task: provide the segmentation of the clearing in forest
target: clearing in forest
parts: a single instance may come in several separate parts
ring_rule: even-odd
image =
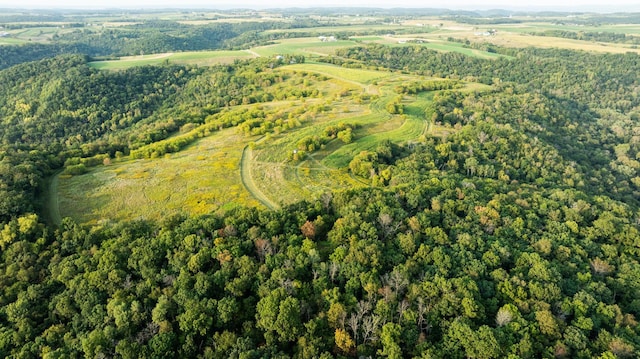
[[[430,121],[426,111],[436,91],[428,91],[410,95],[397,93],[398,86],[406,83],[442,80],[396,73],[363,69],[350,69],[328,64],[311,63],[284,66],[273,70],[289,74],[292,84],[298,81],[311,81],[320,92],[317,97],[229,107],[228,111],[245,111],[254,107],[265,112],[263,121],[274,121],[267,131],[240,123],[234,127],[208,132],[178,152],[141,159],[124,157],[90,169],[89,173],[73,176],[59,175],[56,182],[60,217],[70,216],[80,222],[95,224],[112,220],[135,219],[157,219],[177,213],[202,214],[223,210],[239,205],[262,206],[274,208],[304,199],[312,200],[331,190],[368,186],[370,180],[349,173],[348,164],[360,151],[373,150],[384,140],[400,144],[421,139],[425,135],[447,133],[452,128],[441,128]],[[390,114],[387,104],[399,100],[404,110],[403,114]],[[461,83],[455,91],[482,91],[484,86]],[[336,131],[347,131],[349,136],[335,136]],[[192,131],[200,131],[197,125]]]
[[[180,152],[166,155],[162,158],[115,161],[109,165],[96,167],[87,174],[69,177],[63,175],[59,176],[58,189],[60,212],[63,217],[69,216],[80,222],[96,224],[112,220],[159,219],[170,215],[183,213],[202,214],[213,212],[221,208],[228,208],[241,203],[249,205],[259,204],[242,185],[238,166],[243,150],[243,136],[236,133],[236,129],[230,128],[211,135]]]
[[[148,65],[159,65],[165,63],[188,65],[193,65],[208,66],[212,65],[233,63],[236,59],[247,59],[257,57],[250,52],[241,50],[235,51],[199,51],[171,53],[155,54],[123,57],[117,60],[95,61],[88,64],[96,69],[105,70],[118,70],[132,67]]]

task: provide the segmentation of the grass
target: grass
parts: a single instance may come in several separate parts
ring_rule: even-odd
[[[265,143],[258,147],[257,158],[259,161],[275,163],[286,163],[289,155],[293,151],[297,148],[297,143],[305,137],[317,135],[323,131],[327,126],[336,125],[341,122],[356,124],[362,126],[380,121],[380,117],[376,114],[371,114],[359,115],[366,110],[366,108],[352,110],[360,116],[352,117],[354,114],[339,114],[333,113],[322,116],[317,116],[313,123],[296,130],[278,136],[274,136],[271,140],[263,142]]]
[[[272,56],[290,54],[317,55],[324,56],[333,54],[336,49],[355,46],[358,44],[354,41],[348,40],[343,40],[322,42],[321,40],[316,37],[305,37],[301,38],[296,38],[292,39],[278,40],[276,44],[263,46],[252,48],[252,50],[261,56],[271,57]]]
[[[464,47],[464,45],[459,43],[453,42],[429,42],[420,44],[421,46],[438,51],[447,52],[456,52],[472,57],[487,59],[495,59],[503,57],[510,57],[495,53]]]
[[[502,57],[510,57],[503,55],[475,49],[468,48],[464,44],[456,42],[445,41],[439,38],[435,38],[430,34],[414,34],[382,38],[375,42],[392,46],[422,46],[434,50],[444,52],[457,52],[472,57],[487,59],[496,59]],[[422,42],[414,42],[416,41],[424,41]],[[401,40],[405,43],[400,43]]]
[[[316,27],[292,29],[279,29],[266,31],[265,33],[280,33],[284,32],[289,33],[317,33],[318,35],[329,36],[342,32],[362,32],[385,31],[397,31],[401,29],[406,29],[413,28],[413,26],[395,25],[339,25],[337,26]]]
[[[70,31],[69,29],[61,29],[56,26],[41,26],[39,27],[29,27],[22,29],[12,30],[8,31],[15,42],[11,43],[12,44],[16,43],[31,42],[50,42],[54,34],[58,33],[58,34]],[[0,44],[4,39],[0,38]]]
[[[425,132],[427,123],[425,119],[414,116],[394,116],[394,121],[389,122],[394,128],[387,131],[383,131],[364,136],[349,144],[341,147],[323,159],[322,163],[328,167],[333,168],[343,168],[347,166],[353,157],[363,151],[374,151],[381,142],[388,140],[398,143],[404,142],[412,139],[416,139]]]
[[[69,216],[81,223],[97,225],[111,221],[139,219],[158,219],[177,213],[196,215],[224,210],[237,205],[260,206],[275,208],[304,199],[312,200],[331,190],[369,185],[366,180],[351,175],[346,169],[353,156],[364,150],[375,150],[379,143],[386,140],[401,143],[419,138],[427,132],[444,135],[453,131],[428,124],[423,111],[435,93],[429,92],[403,97],[405,115],[391,115],[386,110],[386,104],[399,95],[393,90],[398,84],[428,79],[418,76],[362,69],[351,69],[322,63],[306,63],[280,67],[276,71],[290,72],[294,83],[297,76],[308,78],[304,73],[315,73],[325,75],[324,79],[314,80],[314,85],[323,95],[322,99],[293,100],[241,106],[260,106],[274,112],[294,112],[302,108],[308,109],[301,115],[297,112],[301,123],[300,127],[285,128],[279,133],[270,134],[258,140],[254,137],[247,137],[234,128],[219,131],[198,140],[180,152],[154,159],[136,160],[125,158],[106,166],[95,167],[87,174],[72,177],[59,175],[52,182],[51,194],[58,197],[49,201],[49,207],[59,206],[59,218]],[[322,133],[326,127],[342,122],[356,124],[353,143],[345,144],[335,138],[297,163],[288,158],[302,138]],[[163,57],[152,55],[128,59],[133,63],[144,61],[161,61],[174,55],[168,54]],[[186,54],[180,59],[196,61],[208,58],[208,54]],[[487,87],[468,83],[461,91],[481,90]]]
[[[371,42],[383,40],[385,38],[378,36],[359,36],[355,37],[352,37],[353,40],[365,42]]]
[[[230,63],[237,59],[250,58],[255,56],[248,51],[198,51],[196,52],[187,52],[173,53],[157,54],[138,56],[124,57],[118,60],[100,61],[89,62],[89,65],[95,68],[103,70],[113,70],[124,69],[137,66],[152,65],[158,65],[167,61],[171,63],[197,65],[203,66],[226,63]]]
[[[251,193],[253,197],[260,201],[262,204],[271,209],[275,209],[278,205],[265,195],[257,185],[254,179],[254,166],[253,159],[254,157],[252,148],[249,146],[245,146],[242,153],[240,168],[242,182],[246,189]]]
[[[320,63],[307,63],[303,64],[291,65],[284,67],[284,69],[302,70],[321,74],[350,82],[355,82],[361,85],[369,84],[382,79],[388,78],[393,75],[388,72],[360,69],[345,68],[340,66]]]
[[[452,46],[451,50],[456,51],[454,47],[459,47],[458,51],[472,56],[479,55],[493,54],[484,52],[474,53],[479,50],[465,49],[463,44],[444,41],[449,37],[467,40],[478,43],[487,43],[505,47],[518,48],[527,47],[550,48],[558,48],[593,52],[614,53],[620,53],[633,52],[640,53],[640,49],[633,49],[631,44],[611,43],[577,40],[555,37],[530,35],[529,32],[538,32],[548,30],[587,31],[604,31],[621,32],[629,34],[637,34],[640,29],[637,24],[624,27],[617,25],[598,27],[567,26],[548,23],[533,23],[498,25],[489,25],[476,29],[467,25],[457,25],[448,23],[442,29],[431,33],[415,35],[430,41],[424,46],[433,46],[430,42],[437,42],[446,43]],[[492,36],[476,35],[476,32],[483,31],[490,28],[494,28],[498,30],[497,34]]]
[[[639,53],[640,50],[631,48],[630,44],[607,43],[568,39],[555,37],[503,33],[493,38],[489,39],[490,42],[500,46],[511,47],[527,47],[527,46],[543,48],[560,48],[574,50],[580,50],[592,52],[620,53],[633,52]]]
[[[326,167],[314,158],[314,154],[297,164],[290,163],[259,162],[254,160],[251,164],[254,174],[255,183],[262,193],[266,193],[281,205],[293,203],[302,199],[313,200],[319,198],[323,193],[342,188],[351,188],[364,185],[360,182],[353,179],[345,169],[334,169]]]
[[[236,134],[236,129],[227,129],[203,139],[183,151],[163,158],[150,160],[127,160],[110,165],[97,167],[87,174],[71,177],[59,177],[58,190],[60,213],[62,217],[70,216],[82,223],[98,224],[112,220],[157,219],[176,213],[205,214],[240,204],[254,206],[260,205],[243,186],[241,181],[239,167],[243,149],[248,139]]]
[[[556,30],[580,32],[608,32],[640,35],[640,25],[636,24],[605,24],[597,26],[582,25],[564,24],[565,25],[549,22],[527,22],[519,24],[511,24],[495,25],[494,27],[499,30],[522,33],[539,32],[550,30]]]
[[[14,45],[28,43],[28,41],[26,40],[13,38],[7,37],[0,37],[0,45]]]

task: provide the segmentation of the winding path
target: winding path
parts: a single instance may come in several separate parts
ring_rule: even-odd
[[[244,147],[240,163],[240,169],[241,179],[242,183],[249,193],[255,198],[259,201],[265,206],[270,209],[276,209],[280,207],[266,196],[256,185],[253,179],[250,162],[252,155],[252,149],[248,145]]]
[[[246,49],[245,51],[252,55],[256,57],[260,57],[262,56],[258,53],[250,49]]]

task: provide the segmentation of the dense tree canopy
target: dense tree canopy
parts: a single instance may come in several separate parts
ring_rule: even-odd
[[[0,357],[204,357],[208,358],[265,357],[446,357],[450,358],[635,357],[640,347],[639,133],[638,54],[600,55],[559,50],[509,50],[516,58],[491,61],[411,47],[368,46],[339,51],[330,61],[344,66],[371,67],[441,76],[450,80],[407,84],[397,90],[388,112],[404,111],[402,96],[438,89],[423,117],[447,130],[444,135],[427,135],[411,144],[384,143],[355,155],[349,166],[350,174],[372,186],[327,193],[318,201],[303,201],[275,211],[241,207],[226,212],[195,217],[173,216],[158,222],[138,221],[83,228],[66,218],[60,227],[47,224],[37,212],[44,179],[60,168],[76,171],[113,156],[153,157],[176,151],[204,136],[204,132],[176,132],[190,123],[209,125],[207,132],[235,125],[241,133],[264,134],[271,125],[266,106],[229,111],[229,106],[319,96],[312,83],[323,80],[321,75],[305,75],[306,83],[270,69],[282,63],[267,58],[203,69],[179,66],[142,67],[116,72],[99,72],[88,67],[84,55],[67,55],[21,64],[0,71],[0,305]],[[335,138],[349,144],[357,126],[344,122],[296,142],[299,151],[312,151]],[[457,91],[460,80],[493,84],[487,92]]]

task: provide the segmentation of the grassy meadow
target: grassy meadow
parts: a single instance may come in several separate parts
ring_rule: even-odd
[[[251,50],[259,55],[268,57],[273,56],[291,54],[300,54],[310,56],[324,56],[334,54],[336,49],[355,46],[357,43],[351,40],[321,41],[318,37],[303,37],[290,39],[277,40],[275,44],[251,48]]]
[[[300,126],[264,135],[250,136],[242,133],[236,128],[229,128],[209,134],[179,152],[152,159],[139,159],[121,158],[108,165],[93,167],[88,174],[72,176],[58,175],[55,191],[61,217],[71,217],[82,223],[99,224],[110,220],[133,219],[158,219],[176,213],[202,214],[230,208],[239,204],[275,208],[303,199],[315,199],[330,190],[367,185],[367,180],[353,176],[346,170],[353,156],[364,150],[374,150],[380,142],[388,140],[398,143],[417,140],[430,130],[433,134],[447,133],[426,121],[424,110],[433,97],[434,91],[402,97],[406,112],[402,115],[390,115],[385,108],[386,104],[398,95],[393,88],[408,81],[432,80],[426,78],[389,72],[360,69],[349,69],[322,63],[306,63],[286,66],[273,70],[290,73],[293,77],[311,73],[325,75],[316,85],[322,95],[322,99],[288,100],[263,104],[243,105],[238,107],[259,106],[273,112],[298,111],[304,107],[305,115],[300,117]],[[347,144],[333,138],[298,161],[291,156],[304,138],[322,134],[325,128],[345,123],[355,126],[353,142]],[[459,91],[483,89],[475,84],[469,84]]]
[[[193,52],[185,52],[158,54],[124,57],[117,60],[98,61],[90,62],[90,66],[102,70],[118,70],[132,67],[148,65],[157,65],[168,62],[170,63],[206,66],[211,65],[231,63],[237,59],[248,59],[256,56],[248,51],[195,51]]]
[[[202,139],[185,150],[156,159],[114,161],[111,165],[97,167],[87,174],[71,177],[59,176],[58,201],[62,218],[68,216],[84,223],[98,224],[110,220],[157,219],[170,215],[182,213],[201,214],[207,213],[241,204],[255,206],[260,204],[244,187],[240,178],[239,165],[246,138],[236,133],[236,129],[232,128],[218,132]]]
[[[484,28],[450,22],[434,25],[427,22],[420,33],[391,35],[354,37],[350,40],[323,42],[316,37],[305,37],[279,40],[274,44],[240,51],[213,51],[155,54],[127,57],[112,61],[92,62],[95,68],[111,70],[166,62],[199,65],[209,65],[258,56],[271,57],[283,54],[301,54],[307,56],[307,63],[287,65],[273,70],[291,73],[294,77],[306,73],[323,75],[319,84],[320,98],[277,101],[259,105],[283,112],[305,109],[300,119],[300,126],[256,136],[248,136],[233,128],[215,132],[197,141],[182,151],[154,159],[138,160],[123,158],[107,166],[94,167],[88,174],[70,177],[58,176],[57,191],[60,216],[70,216],[84,223],[99,223],[113,219],[159,218],[176,213],[200,214],[223,210],[240,204],[275,208],[303,199],[314,199],[331,190],[369,185],[366,179],[353,176],[348,170],[348,164],[355,155],[365,150],[373,151],[383,140],[398,143],[418,141],[426,135],[445,136],[456,129],[431,123],[425,111],[436,92],[400,96],[404,114],[393,115],[386,111],[386,105],[400,95],[394,91],[397,84],[432,79],[397,72],[347,68],[313,61],[315,57],[333,54],[336,49],[364,43],[378,43],[390,46],[423,46],[439,51],[453,51],[475,57],[491,59],[502,55],[469,48],[460,42],[450,41],[449,37],[512,47],[522,46],[559,47],[592,51],[622,52],[630,50],[627,44],[609,44],[531,35],[527,25],[517,24],[497,25],[497,35],[485,36],[476,34]],[[348,144],[336,139],[326,140],[322,146],[298,159],[292,156],[305,138],[321,135],[328,126],[335,126],[343,123],[353,125],[353,140]],[[489,86],[466,82],[458,91],[486,91]],[[638,31],[633,27],[618,26],[619,31]],[[561,26],[548,24],[543,30]]]

